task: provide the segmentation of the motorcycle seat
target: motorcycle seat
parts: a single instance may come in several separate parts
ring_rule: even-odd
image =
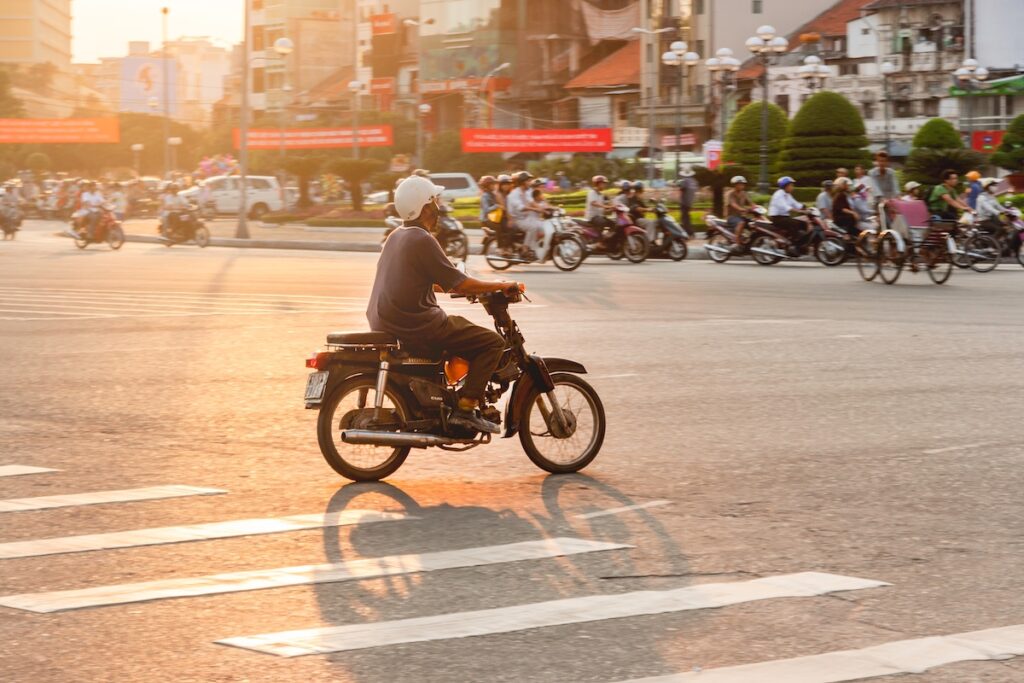
[[[327,344],[339,345],[389,347],[397,348],[398,344],[398,339],[389,333],[376,331],[358,332],[353,333],[339,332],[334,332],[327,335]]]

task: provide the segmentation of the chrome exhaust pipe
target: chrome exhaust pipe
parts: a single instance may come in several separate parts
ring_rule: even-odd
[[[494,255],[485,257],[489,259],[511,263],[527,263],[526,259],[518,258],[513,258]]]
[[[726,248],[715,245],[708,245],[704,245],[704,249],[714,251],[720,253],[731,253],[731,249]]]
[[[465,441],[429,434],[403,432],[380,432],[369,430],[342,430],[341,435],[342,441],[348,444],[359,445],[424,448],[461,443]]]
[[[785,253],[776,251],[771,249],[759,248],[753,248],[749,251],[756,253],[772,256],[779,258],[788,259],[792,257]]]

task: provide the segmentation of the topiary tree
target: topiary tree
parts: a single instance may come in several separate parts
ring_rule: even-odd
[[[941,118],[933,118],[926,122],[915,134],[912,144],[913,148],[948,149],[956,149],[963,148],[963,141],[960,135],[949,121]]]
[[[991,163],[1011,171],[1024,171],[1024,114],[1020,114],[1012,120],[997,151],[991,157]]]
[[[49,156],[41,152],[35,152],[27,156],[25,160],[25,165],[33,174],[36,178],[40,178],[43,174],[51,168],[52,162]]]
[[[386,166],[381,160],[372,159],[342,158],[330,163],[330,170],[344,179],[348,185],[350,190],[352,207],[354,211],[363,211],[363,198],[362,183],[374,174],[380,172]]]
[[[725,137],[723,153],[724,162],[750,169],[760,169],[760,161],[762,102],[756,101],[749,104],[739,111],[730,124]],[[786,113],[778,105],[768,103],[768,160],[769,174],[773,174],[777,168],[778,158],[782,141],[786,134],[789,122]]]
[[[284,163],[285,170],[296,177],[299,191],[299,197],[296,204],[299,209],[304,209],[310,206],[312,202],[309,196],[309,185],[311,181],[322,168],[325,161],[323,156],[316,154],[303,154],[287,156]]]
[[[848,99],[838,93],[826,91],[812,96],[805,102],[791,122],[779,156],[779,172],[795,177],[798,186],[817,186],[824,180],[834,177],[836,168],[868,163],[871,157],[866,149],[868,142],[864,123],[858,110]]]

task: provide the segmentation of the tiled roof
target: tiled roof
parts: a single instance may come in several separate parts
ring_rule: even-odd
[[[942,4],[963,4],[955,0],[875,0],[869,4],[864,8],[872,11],[886,8],[906,6],[906,7]]]
[[[630,42],[604,59],[579,74],[565,85],[565,89],[607,88],[634,85],[639,85],[641,80],[641,58],[640,41],[635,40]]]

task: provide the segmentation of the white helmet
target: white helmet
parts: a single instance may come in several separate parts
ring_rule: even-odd
[[[424,207],[442,194],[444,188],[435,184],[430,180],[421,176],[413,175],[400,182],[394,193],[394,202],[397,213],[403,220],[410,221],[419,217]]]
[[[730,183],[732,186],[738,183],[742,183],[746,184],[747,180],[743,175],[738,175],[731,178]]]

